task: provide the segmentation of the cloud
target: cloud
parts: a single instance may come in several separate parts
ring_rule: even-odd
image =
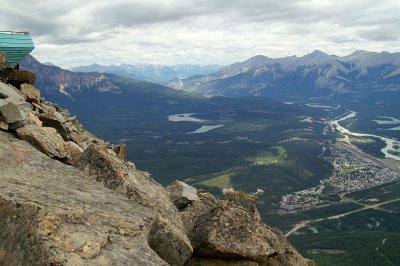
[[[358,49],[379,51],[384,50],[394,51],[399,50],[400,22],[398,16],[400,9],[400,1],[396,0],[377,1],[367,0],[287,0],[283,1],[269,0],[197,0],[189,1],[167,0],[94,0],[22,1],[0,0],[0,23],[4,30],[30,30],[36,45],[34,56],[43,61],[50,61],[65,67],[96,63],[110,64],[143,62],[169,64],[188,63],[215,63],[226,64],[246,59],[258,53],[273,57],[304,54],[316,49],[331,53],[342,55]]]

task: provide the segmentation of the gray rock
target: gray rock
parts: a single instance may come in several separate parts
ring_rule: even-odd
[[[68,156],[66,162],[66,163],[71,164],[75,164],[79,159],[82,154],[83,154],[84,150],[78,145],[74,142],[70,141],[68,141],[64,143],[68,152]]]
[[[243,208],[251,215],[255,218],[260,221],[261,219],[260,214],[256,206],[257,198],[257,196],[255,195],[246,194],[246,193],[238,191],[225,191],[221,197],[222,200],[225,200],[234,205],[239,206]]]
[[[212,259],[249,260],[257,262],[260,265],[297,265],[306,266],[307,262],[287,241],[279,230],[269,227],[261,222],[249,207],[247,199],[244,202],[244,207],[240,205],[236,205],[237,202],[242,203],[244,201],[234,199],[233,193],[230,197],[230,200],[219,200],[213,197],[211,194],[199,191],[199,195],[200,201],[196,201],[181,212],[182,218],[194,249],[194,256],[204,258]],[[237,194],[241,199],[244,195]]]
[[[102,147],[106,147],[106,146],[103,140],[99,139],[95,136],[89,132],[85,130],[77,123],[78,124],[74,124],[74,126],[78,126],[78,133],[76,134],[71,134],[70,132],[69,136],[73,142],[74,141],[76,143],[85,150],[93,143],[98,145]]]
[[[40,103],[40,91],[32,85],[25,83],[20,86],[20,91],[26,96],[26,100],[29,102],[32,102],[38,104]]]
[[[41,120],[34,114],[30,112],[29,111],[29,115],[30,119],[38,126],[41,127],[43,124]]]
[[[54,114],[55,111],[56,113],[56,108],[54,106],[46,104],[42,102],[41,104],[42,110],[43,108],[44,113],[48,114],[52,114],[50,115]]]
[[[68,156],[68,151],[66,147],[63,139],[57,132],[54,128],[48,127],[40,127],[29,125],[22,127],[17,129],[16,132],[19,138],[26,141],[51,158],[66,159]]]
[[[9,127],[10,126],[6,123],[2,121],[0,121],[0,129],[6,131],[8,131]]]
[[[1,105],[5,103],[10,102],[16,106],[19,110],[21,117],[19,120],[11,124],[9,124],[9,128],[10,130],[14,130],[25,125],[33,124],[33,122],[29,117],[29,112],[33,112],[33,108],[31,104],[26,102],[25,99],[25,95],[13,86],[5,84],[0,82],[0,94],[4,96],[0,100],[0,105]]]
[[[158,215],[149,236],[149,241],[150,245],[162,259],[173,265],[183,265],[191,255],[193,250],[189,240],[183,229],[183,225],[178,212],[172,203],[167,192],[162,186],[150,178],[149,174],[136,170],[130,165],[119,158],[110,154],[105,147],[101,147],[92,143],[84,152],[75,166],[99,182],[103,183],[105,187],[109,188],[124,196],[132,201],[149,207],[156,211]]]
[[[56,111],[56,112],[53,113],[54,116],[58,118],[57,119],[62,123],[65,123],[66,121],[65,117],[60,113]]]
[[[75,122],[77,118],[75,114],[74,116],[70,117],[67,118],[67,121],[74,121],[75,119]]]
[[[193,230],[195,226],[210,219],[214,214],[214,212],[221,208],[222,202],[214,197],[210,193],[202,191],[203,190],[198,190],[197,193],[199,197],[200,201],[195,201],[192,205],[187,207],[180,213],[182,218],[182,223],[183,221],[185,231],[191,240],[193,246],[193,240],[196,238],[194,230]]]
[[[0,82],[0,92],[3,96],[2,98],[17,105],[25,103],[25,97],[19,90],[12,86],[4,83]]]
[[[40,111],[43,112],[43,110],[42,106],[33,102],[32,103],[31,102],[32,106],[38,110],[39,113]]]
[[[1,100],[0,103],[0,120],[8,124],[10,124],[18,122],[22,120],[23,120],[23,118],[17,106],[14,104],[6,100]]]
[[[78,133],[78,131],[74,125],[69,121],[68,121],[64,123],[63,124],[64,128],[68,131],[69,134],[73,132]]]
[[[176,180],[168,186],[166,188],[169,194],[171,199],[175,205],[179,210],[183,209],[194,201],[199,200],[199,198],[197,194],[197,189],[193,187],[188,185],[183,182]]]
[[[45,113],[39,115],[39,119],[43,122],[43,126],[47,127],[51,127],[56,129],[59,134],[61,135],[64,140],[69,140],[70,138],[67,131],[62,123],[55,114],[58,112],[54,112],[53,114]]]
[[[148,241],[148,235],[154,222],[155,213],[149,208],[134,202],[106,188],[101,184],[94,182],[77,169],[47,157],[25,142],[17,139],[8,133],[0,132],[0,226],[1,230],[0,239],[0,265],[74,265],[78,266],[97,265],[169,265],[150,248]]]

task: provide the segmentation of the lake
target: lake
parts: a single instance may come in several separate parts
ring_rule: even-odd
[[[168,120],[174,122],[180,122],[184,121],[195,122],[206,122],[206,120],[201,119],[193,117],[191,116],[195,114],[196,113],[184,113],[180,114],[175,114],[167,116]]]
[[[203,133],[219,128],[224,126],[223,124],[220,124],[216,125],[204,125],[194,131],[186,133],[189,134],[194,134]]]

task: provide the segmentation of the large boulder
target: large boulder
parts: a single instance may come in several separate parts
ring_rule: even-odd
[[[244,198],[244,195],[240,193],[230,195],[228,200],[219,200],[213,197],[211,194],[199,191],[200,201],[196,201],[181,212],[182,218],[194,249],[194,256],[197,257],[210,259],[237,260],[248,260],[257,262],[260,265],[289,265],[304,266],[308,265],[306,260],[290,245],[279,230],[271,228],[260,221],[258,215],[254,213],[253,208],[249,203],[249,198]],[[235,200],[235,195],[240,198]]]
[[[23,93],[22,93],[17,89],[13,86],[0,82],[0,99],[4,99],[15,104],[15,105],[19,105],[25,103],[25,97]]]
[[[15,106],[11,108],[15,109],[16,106],[21,117],[15,122],[8,125],[10,129],[14,130],[25,125],[34,124],[28,113],[33,112],[33,108],[31,104],[26,102],[26,96],[12,85],[6,84],[0,82],[0,105],[7,103],[11,103]]]
[[[66,147],[63,139],[57,132],[54,128],[50,127],[40,127],[31,125],[27,125],[16,130],[18,137],[26,141],[51,158],[63,159],[67,159],[68,155],[68,151]]]
[[[227,201],[233,205],[239,206],[243,208],[249,213],[253,215],[253,217],[257,219],[257,220],[261,220],[261,217],[259,212],[256,206],[257,198],[259,198],[255,195],[251,195],[243,192],[237,191],[227,191],[222,193],[221,199]]]
[[[68,152],[68,157],[66,163],[74,165],[72,164],[74,164],[79,160],[84,151],[81,147],[74,142],[72,141],[68,141],[64,143]]]
[[[23,118],[17,106],[14,104],[8,101],[4,100],[0,100],[0,120],[8,124],[10,124],[18,122],[22,120],[23,120]]]
[[[96,137],[96,136],[89,132],[81,128],[81,126],[76,122],[72,124],[78,128],[78,132],[72,132],[75,134],[69,134],[70,139],[76,143],[85,150],[92,144],[94,144],[98,145],[102,147],[106,147],[107,146],[104,141]]]
[[[168,194],[164,188],[152,179],[148,173],[143,172],[136,170],[133,166],[110,153],[106,148],[92,143],[84,152],[75,166],[99,182],[103,183],[105,187],[114,190],[127,198],[131,201],[148,207],[152,209],[157,213],[157,217],[150,232],[149,239],[150,246],[155,250],[160,257],[172,265],[183,265],[192,253],[192,248],[189,240],[183,230],[183,225],[177,210],[171,201]]]
[[[25,83],[20,86],[21,93],[22,92],[25,96],[26,94],[26,100],[29,102],[33,102],[37,104],[41,103],[40,102],[40,93],[39,89],[35,88],[34,86],[30,84]]]
[[[55,114],[55,113],[59,113],[57,112],[54,113],[54,114],[44,113],[39,115],[39,118],[42,122],[44,127],[51,127],[57,130],[58,134],[60,134],[64,140],[69,140],[69,138],[68,133],[62,122]]]
[[[169,265],[150,248],[148,241],[148,236],[157,214],[150,208],[134,202],[106,188],[101,184],[94,182],[79,170],[55,160],[50,159],[27,143],[17,139],[8,133],[0,132],[0,229],[0,265],[74,265],[78,266],[89,265]]]
[[[197,194],[197,189],[193,187],[188,185],[183,182],[176,180],[168,186],[166,188],[169,194],[172,201],[179,210],[183,209],[194,201],[199,200],[199,198]]]
[[[31,112],[29,112],[29,116],[30,118],[34,123],[35,124],[40,127],[44,124],[43,123],[36,115]]]

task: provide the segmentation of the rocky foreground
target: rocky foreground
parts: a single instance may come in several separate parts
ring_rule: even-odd
[[[221,199],[177,181],[165,188],[152,179],[148,173],[137,170],[132,162],[126,162],[125,145],[112,145],[98,138],[85,130],[75,117],[55,104],[46,101],[40,97],[40,90],[34,87],[35,77],[31,72],[13,70],[0,55],[0,240],[0,265],[313,265],[312,261],[305,260],[287,241],[281,232],[262,223],[255,205],[256,197],[239,192],[227,192]]]

